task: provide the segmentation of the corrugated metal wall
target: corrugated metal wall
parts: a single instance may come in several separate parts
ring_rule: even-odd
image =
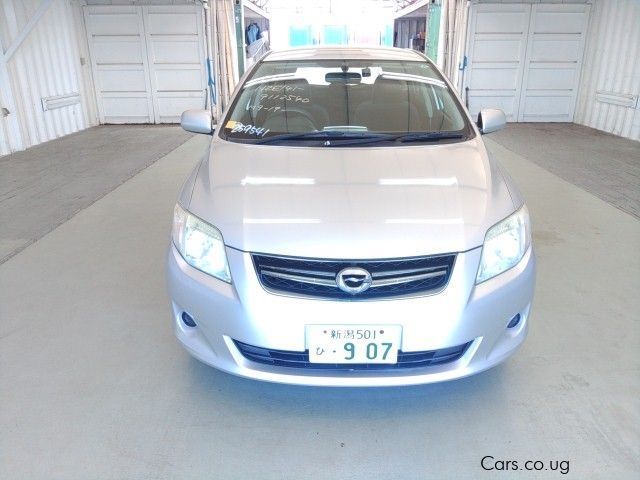
[[[640,0],[597,0],[593,4],[582,72],[581,87],[579,93],[576,113],[574,121],[594,128],[636,140],[640,140],[640,58]]]
[[[7,63],[9,85],[2,84],[3,93],[12,95],[15,111],[9,112],[16,117],[19,132],[16,137],[19,141],[12,146],[13,150],[25,148],[84,129],[91,124],[84,84],[81,75],[79,44],[71,3],[67,0],[53,0],[33,29]],[[0,4],[0,36],[4,53],[8,50],[40,8],[47,3],[40,0],[3,0]],[[44,111],[42,104],[42,98],[62,96],[79,93],[82,102]]]

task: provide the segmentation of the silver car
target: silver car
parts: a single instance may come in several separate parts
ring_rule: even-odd
[[[185,111],[181,123],[186,130],[213,135],[209,151],[184,184],[174,214],[172,239],[167,258],[167,272],[176,336],[194,357],[223,371],[257,380],[316,386],[388,386],[418,384],[455,379],[486,370],[513,354],[526,337],[535,279],[535,264],[528,211],[516,187],[487,151],[481,136],[504,126],[505,116],[500,110],[484,109],[474,123],[448,81],[425,56],[410,50],[374,48],[312,48],[269,53],[245,74],[218,125],[206,111]]]

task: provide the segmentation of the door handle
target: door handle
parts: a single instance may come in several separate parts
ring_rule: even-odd
[[[6,117],[10,115],[10,111],[6,108],[5,107],[1,107],[0,110],[0,114],[2,117]]]

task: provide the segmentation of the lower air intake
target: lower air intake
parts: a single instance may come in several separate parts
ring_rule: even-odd
[[[303,352],[267,349],[250,345],[234,340],[236,346],[245,358],[253,362],[280,367],[332,370],[393,370],[434,366],[453,362],[461,358],[470,346],[472,342],[467,343],[453,347],[435,350],[411,352],[398,351],[398,362],[394,364],[322,364],[309,362],[308,350]]]

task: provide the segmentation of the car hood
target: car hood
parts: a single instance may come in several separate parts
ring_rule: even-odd
[[[259,146],[228,142],[214,138],[209,154],[184,190],[191,189],[190,201],[182,201],[192,213],[214,225],[221,231],[227,246],[245,251],[304,257],[354,259],[403,257],[465,251],[482,245],[487,229],[513,212],[515,207],[505,180],[498,167],[488,156],[481,137],[466,142],[431,145],[354,148]]]

